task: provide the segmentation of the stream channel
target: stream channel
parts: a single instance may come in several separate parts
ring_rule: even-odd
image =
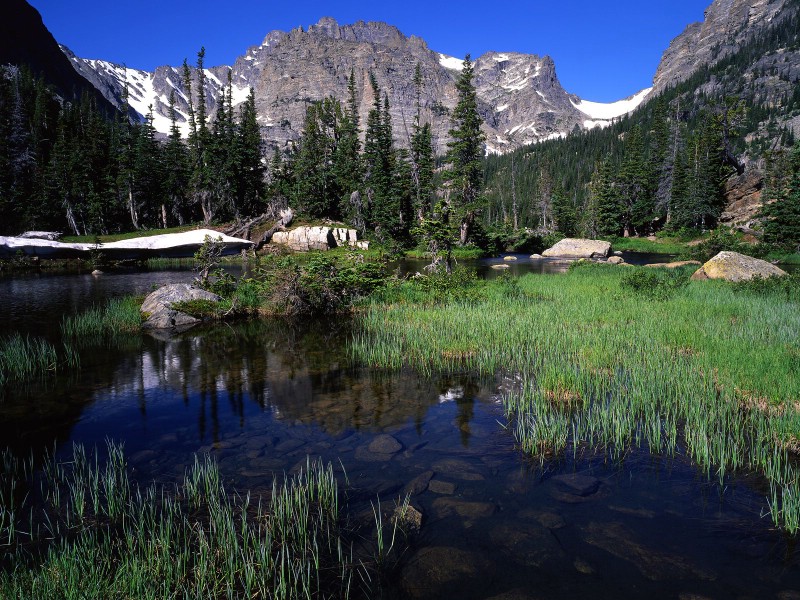
[[[355,324],[342,318],[290,323],[284,320],[254,320],[194,329],[178,337],[134,335],[112,345],[81,353],[81,371],[7,389],[0,396],[0,442],[22,456],[55,448],[57,456],[67,456],[74,441],[103,450],[106,438],[123,442],[131,473],[140,483],[177,481],[199,452],[215,456],[227,487],[267,493],[274,479],[305,465],[308,456],[334,464],[350,519],[371,519],[374,501],[389,507],[407,492],[424,517],[420,533],[411,539],[385,597],[482,599],[607,598],[691,599],[714,598],[800,598],[800,562],[793,540],[774,527],[767,513],[768,486],[759,474],[741,473],[727,479],[724,489],[680,455],[670,458],[632,450],[621,460],[611,460],[600,452],[574,460],[571,454],[541,464],[521,454],[507,425],[499,397],[500,378],[481,379],[470,372],[424,377],[412,371],[390,372],[353,365],[347,349]],[[114,296],[145,293],[159,284],[192,280],[193,271],[112,271],[96,277],[89,274],[29,274],[0,278],[0,336],[19,331],[58,340],[59,320]],[[567,267],[563,264],[518,260],[510,270],[555,276]],[[366,450],[379,437],[399,441],[386,454]],[[482,276],[494,276],[495,258],[476,265]],[[628,256],[629,262],[647,262],[647,257]],[[402,269],[412,271],[420,266],[407,262]]]

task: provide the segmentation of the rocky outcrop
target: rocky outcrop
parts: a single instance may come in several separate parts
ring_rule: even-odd
[[[140,311],[145,320],[142,328],[160,330],[184,330],[200,322],[200,319],[174,309],[173,305],[180,302],[195,300],[204,300],[218,303],[222,298],[217,295],[190,284],[181,283],[163,286],[146,297],[141,307]]]
[[[786,275],[785,271],[766,261],[730,251],[723,251],[712,258],[692,275],[691,280],[718,279],[734,282],[749,280],[758,277],[763,278]]]
[[[368,249],[369,242],[357,240],[357,231],[352,229],[321,226],[302,226],[289,231],[277,231],[272,236],[272,242],[278,244],[286,246],[292,250],[304,252],[311,250],[327,250],[338,247],[346,246],[363,249]]]
[[[738,49],[742,44],[758,35],[771,25],[788,16],[787,4],[789,0],[715,0],[705,11],[703,22],[690,24],[680,35],[673,39],[668,48],[664,53],[657,69],[653,82],[655,95],[666,88],[686,79],[700,66],[712,65]]]
[[[730,178],[725,184],[724,194],[726,202],[726,207],[720,218],[720,222],[728,225],[749,227],[751,222],[757,215],[762,205],[762,192],[764,177],[761,171],[753,169],[741,175]]]
[[[551,257],[577,259],[584,258],[588,259],[595,258],[607,258],[611,252],[611,243],[606,241],[574,238],[564,238],[553,246],[542,253],[543,257]]]
[[[64,235],[60,232],[40,231],[26,231],[18,236],[19,238],[26,239],[39,239],[53,241],[58,241]]]

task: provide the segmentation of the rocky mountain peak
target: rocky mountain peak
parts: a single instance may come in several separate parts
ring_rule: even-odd
[[[672,41],[662,57],[653,80],[654,94],[664,89],[686,79],[701,65],[711,65],[733,52],[768,27],[789,15],[785,9],[789,0],[715,0],[705,11],[703,22],[690,24],[684,31]]]
[[[402,147],[407,146],[416,109],[415,68],[419,64],[423,78],[421,97],[422,118],[431,124],[436,152],[446,151],[451,112],[457,100],[455,85],[461,66],[461,60],[432,52],[422,38],[405,36],[397,27],[381,22],[364,22],[342,25],[329,16],[306,28],[269,32],[260,45],[251,47],[231,65],[206,69],[205,80],[208,115],[215,115],[216,101],[231,72],[234,104],[245,100],[251,87],[255,90],[258,118],[265,141],[278,149],[300,138],[307,105],[331,95],[343,101],[347,96],[347,84],[351,71],[356,75],[360,118],[363,127],[373,102],[370,74],[389,97],[395,141]],[[490,152],[503,152],[532,142],[566,135],[576,127],[583,128],[586,115],[574,105],[575,99],[560,86],[552,58],[513,52],[489,52],[475,59],[475,85]],[[119,105],[126,78],[134,108],[143,118],[152,103],[156,129],[165,133],[170,129],[166,99],[174,92],[180,126],[187,130],[188,98],[180,68],[166,66],[149,73],[131,70],[102,61],[72,58],[75,68],[91,80],[106,97]],[[199,79],[192,68],[194,98]]]

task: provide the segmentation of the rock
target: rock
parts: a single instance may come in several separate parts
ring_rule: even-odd
[[[357,238],[357,231],[352,229],[322,226],[301,226],[289,231],[277,231],[272,235],[271,242],[284,245],[295,251],[305,252],[311,250],[327,250],[342,246],[346,246],[363,248],[365,243],[359,244]]]
[[[516,261],[517,259],[517,257],[513,256],[504,256],[503,259],[505,261]]]
[[[610,256],[606,261],[610,264],[621,264],[625,262],[624,259],[618,256]]]
[[[546,562],[561,558],[563,554],[556,537],[547,529],[531,523],[514,522],[501,523],[492,528],[489,534],[492,546],[514,561],[526,567],[542,567]]]
[[[620,258],[623,254],[622,251],[614,251],[611,253],[615,256],[619,256]]]
[[[703,265],[692,275],[691,280],[718,279],[734,282],[749,280],[755,277],[769,277],[786,275],[785,271],[766,261],[730,251],[722,251]]]
[[[587,562],[579,557],[574,560],[573,565],[578,572],[582,574],[586,574],[586,575],[594,573],[594,568]]]
[[[402,573],[401,584],[406,598],[457,598],[465,596],[473,597],[491,583],[495,568],[493,563],[482,554],[454,547],[435,546],[423,548],[409,560]]]
[[[583,258],[604,258],[608,257],[611,251],[611,243],[606,241],[571,238],[564,238],[553,246],[542,253],[544,257],[549,257],[572,258],[576,259]]]
[[[433,471],[429,470],[420,474],[408,483],[403,490],[404,494],[417,495],[428,489],[429,483],[434,475]]]
[[[206,300],[214,302],[220,302],[222,297],[190,284],[182,283],[180,284],[172,284],[163,286],[146,297],[139,311],[147,318],[143,324],[144,329],[184,329],[200,322],[197,318],[171,308],[174,303],[190,300]]]
[[[435,499],[432,506],[435,513],[438,518],[444,518],[449,516],[456,515],[468,521],[472,521],[492,516],[497,511],[497,507],[494,503],[474,501],[468,501],[457,498],[445,497]]]
[[[102,275],[104,273],[100,270],[96,269],[92,271],[91,275],[96,276]]]
[[[764,181],[764,174],[758,170],[752,169],[740,175],[732,177],[725,182],[724,194],[726,203],[725,209],[720,216],[720,222],[731,225],[741,225],[748,224],[753,219],[757,217],[762,205],[762,192]]]
[[[597,478],[590,476],[578,474],[566,474],[553,477],[552,480],[557,483],[563,488],[570,493],[578,496],[585,497],[593,494],[598,491],[601,482]]]
[[[432,469],[438,473],[452,478],[470,481],[480,481],[484,480],[484,476],[474,470],[473,466],[469,462],[454,458],[445,458],[437,461],[432,465]]]
[[[557,530],[566,526],[566,523],[562,517],[556,513],[553,512],[541,511],[534,509],[528,509],[519,513],[519,517],[522,519],[532,519],[536,521],[544,527],[550,530]]]
[[[543,257],[541,254],[535,253],[530,256],[531,259],[542,259]]]
[[[509,265],[505,264],[498,264],[494,265],[491,265],[491,268],[497,270],[509,269],[510,267]]]
[[[444,495],[453,495],[456,490],[456,484],[440,480],[431,480],[428,484],[428,490],[434,493]]]
[[[386,434],[377,435],[369,444],[367,449],[371,452],[381,454],[393,454],[400,451],[403,447],[401,443],[396,440],[393,436]]]
[[[689,260],[687,261],[676,261],[664,263],[649,263],[643,266],[651,268],[668,268],[672,269],[684,266],[695,265],[699,265],[703,264],[699,261],[693,260]]]
[[[407,534],[416,534],[420,532],[422,521],[422,513],[417,509],[410,505],[396,507],[392,515],[391,520],[392,524],[397,524],[400,529]]]

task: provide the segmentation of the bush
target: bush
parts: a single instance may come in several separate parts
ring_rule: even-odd
[[[652,300],[667,300],[688,283],[688,278],[685,272],[678,269],[654,268],[629,268],[624,274],[621,280],[621,288]]]
[[[741,237],[726,227],[721,227],[712,231],[708,239],[694,247],[689,248],[685,256],[687,259],[696,260],[703,262],[707,261],[722,251],[732,251],[758,258],[763,258],[770,249],[761,244],[751,244],[743,241]]]
[[[362,262],[359,257],[349,256],[342,260],[319,253],[309,254],[305,263],[289,257],[274,261],[264,273],[265,280],[266,302],[270,311],[291,315],[317,313],[330,313],[347,312],[360,300],[369,295],[384,284],[385,270],[381,264]]]
[[[787,301],[794,302],[800,302],[800,273],[792,273],[781,277],[767,277],[769,278],[756,277],[750,280],[738,282],[732,284],[735,291],[763,296],[773,296],[784,297]]]

